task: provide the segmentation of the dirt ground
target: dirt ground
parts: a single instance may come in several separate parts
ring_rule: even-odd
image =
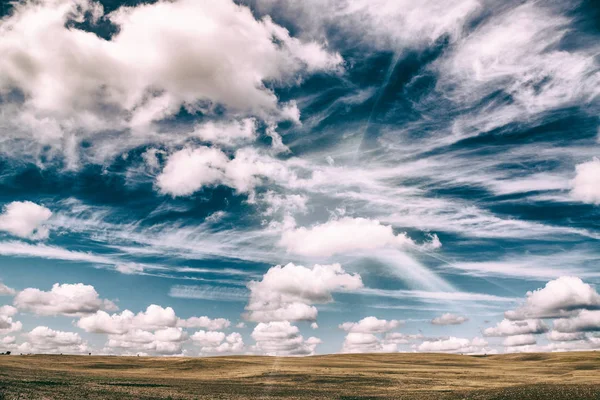
[[[389,399],[432,399],[523,400],[600,399],[600,353],[594,352],[481,356],[400,353],[394,354],[331,355],[297,358],[257,357],[249,356],[198,358],[172,358],[46,355],[20,356],[0,356],[0,399],[218,399]]]

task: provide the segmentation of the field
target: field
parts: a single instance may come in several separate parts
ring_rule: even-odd
[[[501,355],[484,357],[436,354],[385,354],[333,355],[297,358],[256,357],[252,356],[201,358],[170,358],[42,355],[22,356],[0,356],[0,399],[206,399],[377,399],[494,399],[503,400],[554,399],[600,399],[600,353],[592,352],[543,354]]]

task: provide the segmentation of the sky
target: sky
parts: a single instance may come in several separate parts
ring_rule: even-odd
[[[188,356],[251,354],[292,356],[353,352],[440,352],[473,354],[600,349],[600,85],[600,8],[594,1],[382,0],[178,0],[166,1],[23,0],[1,3],[0,31],[0,352]]]

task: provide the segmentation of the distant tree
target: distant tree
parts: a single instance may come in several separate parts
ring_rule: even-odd
[[[6,354],[7,355],[11,355],[11,352],[10,351],[6,351],[5,355]]]

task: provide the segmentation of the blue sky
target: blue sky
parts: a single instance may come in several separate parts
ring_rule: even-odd
[[[461,0],[446,1],[289,1],[285,0],[159,1],[27,0],[3,4],[0,26],[0,203],[0,348],[18,353],[41,352],[170,355],[268,354],[299,355],[345,352],[420,351],[479,353],[597,349],[600,345],[600,296],[594,286],[600,282],[600,170],[598,9],[591,0],[561,2]]]

